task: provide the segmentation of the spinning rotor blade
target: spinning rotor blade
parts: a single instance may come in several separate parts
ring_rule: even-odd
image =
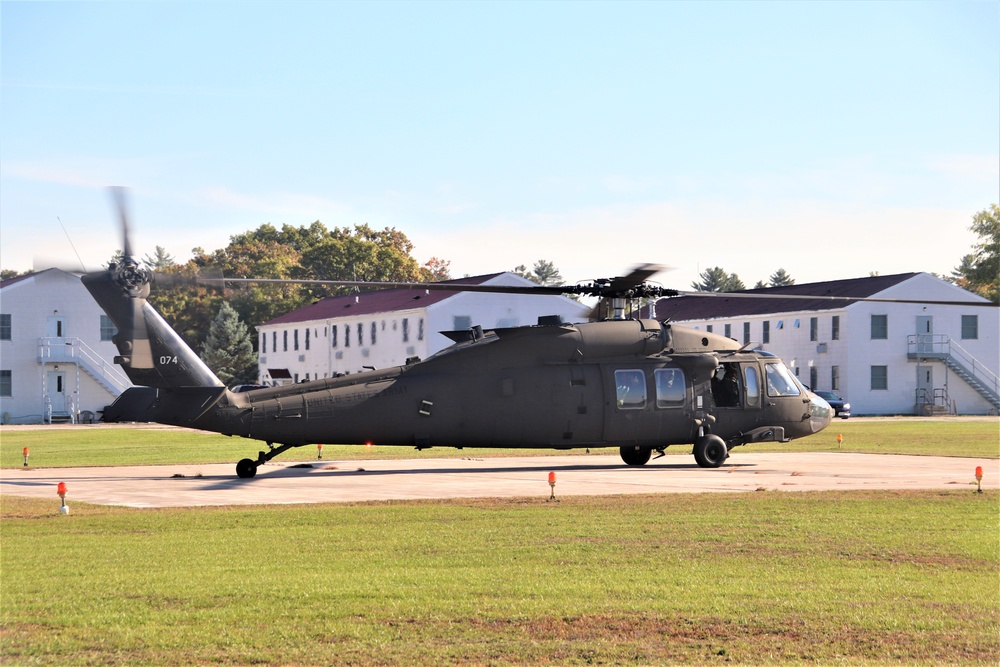
[[[690,291],[678,291],[675,296],[693,297],[722,298],[769,300],[784,299],[810,301],[830,301],[851,302],[855,301],[928,305],[956,305],[984,307],[998,307],[1000,304],[993,302],[981,302],[946,300],[889,298],[885,297],[867,297],[843,295],[819,295],[779,293],[767,294],[758,294],[746,292],[712,292]]]
[[[131,244],[129,218],[127,208],[127,193],[125,188],[120,186],[111,186],[109,190],[115,209],[118,214],[122,232],[123,243],[122,252],[125,257],[134,257]]]

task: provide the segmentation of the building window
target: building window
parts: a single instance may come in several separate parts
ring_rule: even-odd
[[[0,314],[0,340],[8,341],[12,340],[12,314]]]
[[[299,351],[299,330],[296,328],[293,332],[293,351]]]
[[[277,343],[277,331],[273,331],[272,334],[272,350],[276,353],[278,348]]]
[[[815,390],[818,385],[818,368],[815,366],[810,366],[810,390]]]
[[[743,345],[750,343],[750,322],[743,322]]]
[[[770,322],[766,320],[762,322],[762,342],[766,344],[770,342]]]
[[[403,342],[409,342],[409,320],[410,319],[406,318],[402,320],[402,338]]]
[[[331,347],[336,348],[338,345],[338,325],[332,325],[330,329],[331,335]]]
[[[732,325],[730,324],[725,324],[724,327],[724,333],[725,337],[730,338],[732,338]]]
[[[345,347],[350,347],[351,343],[350,342],[350,333],[351,329],[350,325],[344,324],[344,343]]]
[[[363,324],[358,322],[357,326],[357,330],[358,346],[364,346],[363,339]]]
[[[878,366],[871,366],[871,390],[888,390],[888,367],[884,365],[880,365]]]
[[[887,315],[883,314],[871,314],[871,340],[882,340],[888,338],[888,332]]]
[[[104,342],[107,341],[112,341],[114,336],[119,332],[111,320],[107,315],[100,315],[100,341]]]
[[[424,319],[420,318],[418,321],[418,334],[417,338],[421,341],[424,339]]]
[[[706,326],[706,331],[710,333],[714,332],[713,331],[713,325],[709,324],[707,325]]]
[[[370,341],[371,345],[375,345],[377,340],[377,324],[373,321],[370,325]]]
[[[839,390],[839,366],[831,366],[831,388],[834,392]]]
[[[0,397],[12,397],[12,370],[0,370]]]
[[[818,317],[810,317],[810,341],[818,341]]]
[[[261,354],[267,354],[267,340],[266,333],[261,333]]]
[[[311,330],[307,328],[305,331],[305,340],[304,342],[305,346],[305,350],[309,351],[310,347],[310,334]]]
[[[973,340],[978,339],[978,315],[961,315],[961,338],[964,340]]]
[[[284,330],[283,333],[283,351],[287,352],[288,348],[288,330]]]
[[[839,340],[840,334],[840,316],[832,316],[831,331],[831,340]]]

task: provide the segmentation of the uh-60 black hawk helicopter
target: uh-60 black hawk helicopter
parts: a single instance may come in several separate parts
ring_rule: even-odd
[[[624,463],[639,467],[670,445],[691,445],[699,467],[720,467],[733,447],[756,442],[787,441],[817,433],[829,425],[834,413],[826,401],[807,390],[778,358],[722,336],[651,319],[624,319],[622,313],[627,300],[707,293],[679,292],[645,282],[661,267],[645,265],[622,277],[569,286],[495,286],[448,283],[364,283],[348,281],[294,281],[362,287],[539,294],[573,294],[597,297],[614,305],[614,316],[607,320],[576,324],[542,320],[537,326],[445,332],[455,343],[425,360],[410,360],[402,366],[237,393],[230,391],[146,301],[151,285],[175,276],[156,276],[134,260],[122,193],[117,193],[125,239],[122,259],[105,270],[83,275],[83,283],[118,328],[116,358],[134,385],[103,412],[105,422],[157,422],[261,440],[269,446],[255,459],[243,459],[235,465],[238,477],[253,478],[259,466],[289,449],[310,444],[375,444],[379,445],[563,449],[618,446]],[[283,282],[247,279],[203,282]]]

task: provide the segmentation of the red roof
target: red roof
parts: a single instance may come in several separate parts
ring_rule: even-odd
[[[849,300],[839,301],[791,299],[780,299],[781,294],[796,295],[856,297],[860,298],[871,297],[889,288],[912,278],[919,273],[900,274],[802,284],[781,287],[763,288],[739,291],[740,294],[765,294],[772,298],[758,299],[689,296],[661,299],[656,302],[656,317],[660,320],[684,321],[793,312],[831,310],[842,309],[856,302]]]
[[[261,326],[323,320],[351,316],[358,316],[420,308],[424,308],[461,293],[460,291],[430,290],[410,288],[393,289],[363,292],[327,298],[272,319]],[[443,283],[472,284],[482,284],[503,274],[495,273],[486,275],[443,281]]]

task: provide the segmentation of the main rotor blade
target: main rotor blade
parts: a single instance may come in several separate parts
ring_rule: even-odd
[[[198,281],[207,285],[223,283],[297,284],[302,285],[315,285],[338,286],[383,289],[422,289],[434,291],[457,291],[518,294],[552,294],[559,295],[567,293],[573,287],[561,286],[513,286],[442,282],[434,283],[402,282],[376,282],[324,280],[270,279],[234,278],[213,279],[209,278],[202,278]]]
[[[119,186],[110,186],[109,190],[114,205],[119,218],[122,231],[123,245],[122,251],[125,257],[134,257],[131,242],[131,233],[127,208],[127,192],[126,188]]]

